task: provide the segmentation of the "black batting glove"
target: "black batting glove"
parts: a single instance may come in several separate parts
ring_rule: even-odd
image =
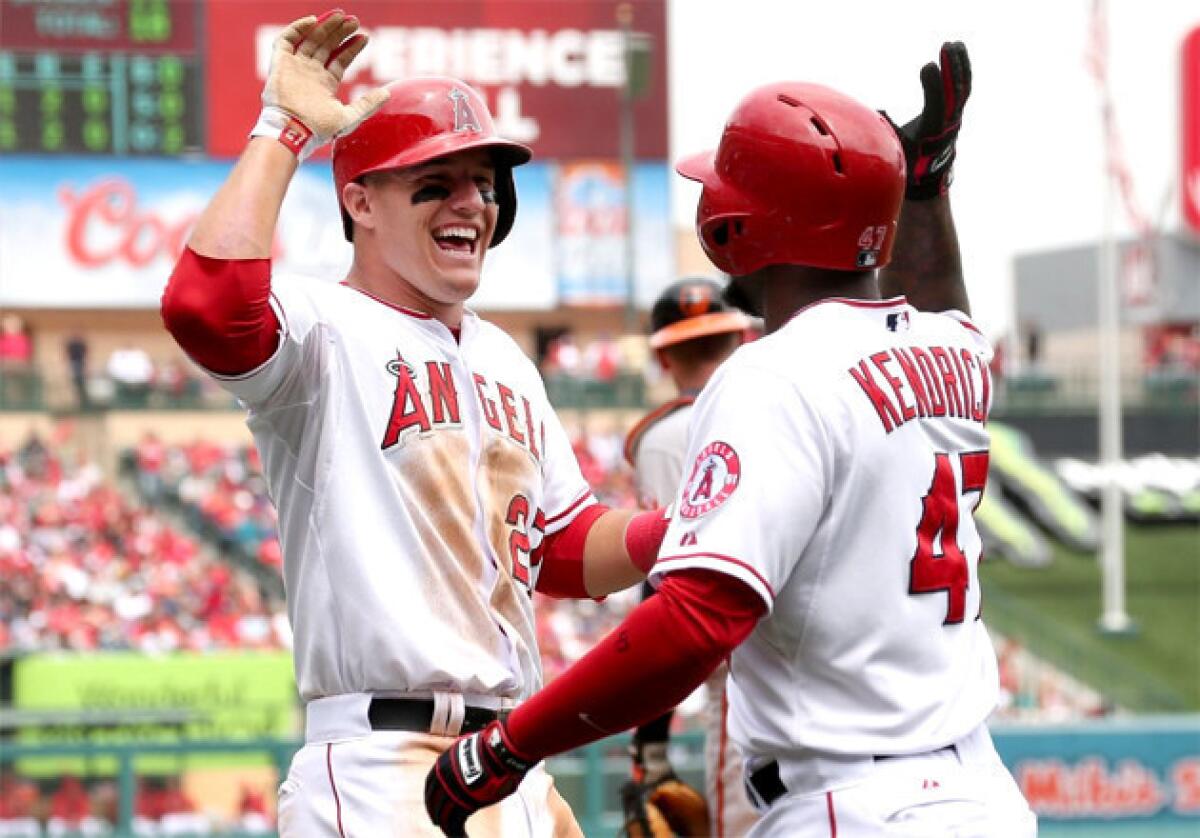
[[[956,155],[955,144],[961,125],[962,113],[971,89],[971,69],[967,51],[963,42],[946,42],[941,47],[938,64],[931,62],[923,67],[920,74],[924,95],[924,106],[921,114],[900,127],[883,111],[884,116],[896,132],[904,149],[906,165],[906,200],[925,200],[946,194],[952,179],[953,163]]]
[[[425,805],[431,821],[452,838],[465,836],[465,822],[475,811],[499,802],[514,792],[534,762],[517,756],[513,751],[502,721],[493,721],[482,730],[456,739],[446,751],[441,754],[427,776],[425,788]]]

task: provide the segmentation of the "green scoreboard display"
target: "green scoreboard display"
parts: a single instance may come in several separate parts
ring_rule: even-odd
[[[0,0],[0,153],[171,155],[202,151],[205,144],[202,52],[198,49],[202,9],[196,0]]]

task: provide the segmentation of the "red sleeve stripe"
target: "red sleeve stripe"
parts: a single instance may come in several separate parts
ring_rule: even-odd
[[[965,328],[982,336],[983,334],[972,322],[965,320],[959,319],[958,322]]]
[[[345,833],[342,820],[342,808],[337,786],[335,781],[332,763],[332,742],[327,745],[327,768],[328,778],[335,804],[336,820],[339,838],[345,838]]]
[[[709,552],[699,552],[660,557],[654,567],[658,570],[666,570],[665,565],[671,562],[697,558],[709,558],[728,562],[738,566],[749,572],[763,587],[769,594],[773,602],[777,595],[770,584],[757,569],[743,561],[733,557]]]
[[[594,500],[590,488],[568,506],[564,511],[554,516],[547,518],[546,525],[548,527],[572,514],[576,509],[589,500]]]

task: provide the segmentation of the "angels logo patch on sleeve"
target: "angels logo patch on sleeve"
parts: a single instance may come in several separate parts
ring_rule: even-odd
[[[719,441],[714,441],[705,447],[698,456],[681,498],[679,506],[680,515],[687,519],[697,518],[713,510],[730,497],[736,488],[740,479],[740,460],[735,450],[729,444]]]

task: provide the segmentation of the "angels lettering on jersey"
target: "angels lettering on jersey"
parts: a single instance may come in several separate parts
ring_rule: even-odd
[[[397,358],[387,364],[388,371],[397,378],[389,419],[380,449],[387,450],[404,443],[410,435],[426,433],[436,428],[462,427],[459,396],[449,362],[425,361],[423,376],[397,352]],[[484,421],[494,430],[507,435],[510,440],[526,449],[536,462],[540,463],[545,445],[545,424],[540,421],[535,424],[530,400],[502,382],[492,382],[476,372],[473,376],[475,391]],[[420,378],[425,379],[425,387],[420,386]]]

